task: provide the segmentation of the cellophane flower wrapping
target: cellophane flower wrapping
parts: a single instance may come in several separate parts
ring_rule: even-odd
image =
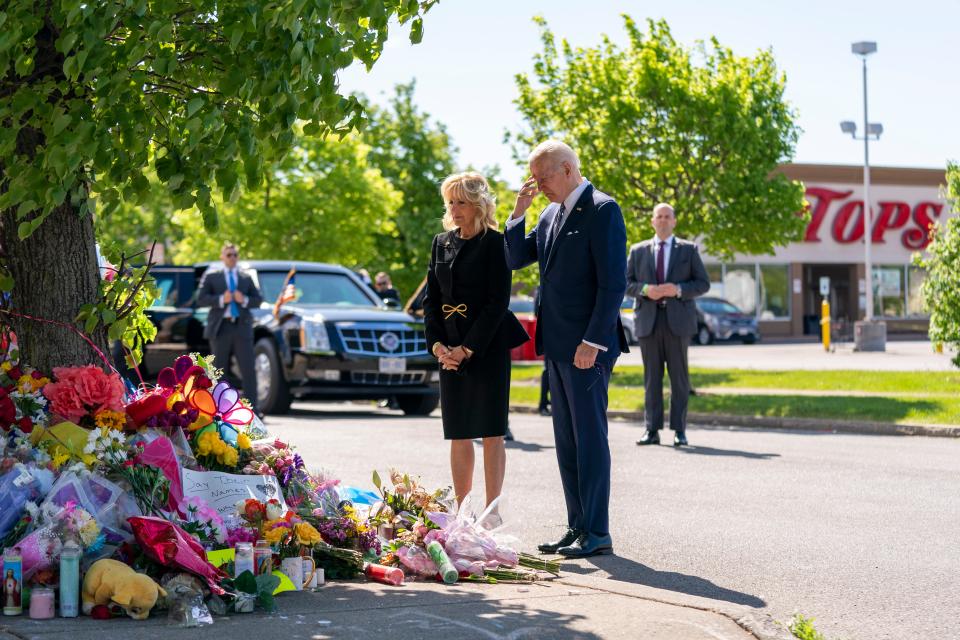
[[[435,539],[441,543],[457,570],[479,576],[483,575],[483,570],[501,567],[516,567],[519,559],[518,548],[519,540],[507,532],[499,517],[502,501],[500,497],[496,499],[478,516],[474,516],[470,511],[468,498],[455,514],[440,512],[428,512],[427,517],[440,528],[429,531],[424,538],[424,545]]]
[[[206,551],[195,538],[174,523],[155,517],[130,517],[128,521],[133,530],[134,536],[141,550],[153,560],[169,568],[186,571],[203,579],[214,593],[221,595],[225,592],[219,584],[226,574],[206,560]]]

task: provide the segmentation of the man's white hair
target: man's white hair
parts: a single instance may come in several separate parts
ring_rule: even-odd
[[[659,209],[669,209],[672,215],[675,217],[675,211],[673,206],[668,203],[662,202],[654,206],[652,212],[655,215]]]
[[[563,162],[567,162],[578,172],[580,167],[578,157],[572,148],[563,142],[555,139],[550,139],[539,144],[529,155],[528,163],[531,165],[543,159],[548,159],[552,161],[557,165]]]

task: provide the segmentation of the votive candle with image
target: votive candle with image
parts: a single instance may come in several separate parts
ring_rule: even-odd
[[[23,594],[22,575],[22,557],[18,548],[14,547],[3,550],[3,614],[7,616],[22,615],[22,598]]]
[[[364,571],[367,578],[378,582],[395,586],[399,586],[403,584],[404,578],[404,573],[400,568],[370,563],[365,566]]]

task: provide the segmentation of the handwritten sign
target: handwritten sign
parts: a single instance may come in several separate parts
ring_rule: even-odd
[[[203,472],[183,468],[182,473],[183,494],[185,498],[196,497],[203,499],[222,516],[234,512],[236,503],[241,500],[252,498],[265,502],[270,499],[277,499],[285,511],[287,509],[279,483],[275,476],[265,475],[239,475],[213,471]]]

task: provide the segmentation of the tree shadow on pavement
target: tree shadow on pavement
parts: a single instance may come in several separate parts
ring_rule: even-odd
[[[774,458],[780,457],[780,454],[774,453],[761,453],[730,449],[721,449],[710,447],[694,445],[683,447],[677,447],[678,451],[688,455],[700,455],[728,457],[740,457],[749,459],[768,460]]]
[[[316,606],[310,608],[310,615],[329,620],[331,624],[323,630],[331,637],[340,637],[337,633],[346,633],[345,637],[384,637],[476,639],[519,638],[569,638],[575,640],[600,640],[600,635],[583,630],[588,617],[565,609],[565,602],[528,593],[518,594],[506,585],[458,585],[428,590],[420,589],[417,581],[401,587],[384,589],[373,595],[369,585],[344,582],[325,589],[326,611],[317,611]],[[546,596],[566,594],[564,590],[557,593],[547,592]],[[330,602],[331,594],[337,597]]]
[[[598,569],[608,573],[610,578],[615,580],[717,600],[725,601],[756,608],[766,607],[766,602],[759,597],[717,585],[704,578],[671,571],[658,571],[641,563],[619,556],[611,555],[590,557],[586,560]],[[587,567],[570,564],[564,564],[563,572],[586,574],[591,572]]]

